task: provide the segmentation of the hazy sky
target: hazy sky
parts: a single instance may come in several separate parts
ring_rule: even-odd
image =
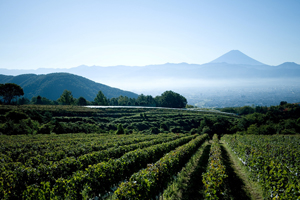
[[[92,65],[105,66],[124,65],[141,66],[150,64],[177,63],[185,62],[199,64],[207,63],[231,50],[236,49],[263,63],[271,65],[278,65],[287,61],[300,63],[300,0],[248,0],[208,0],[180,0],[102,0],[51,0],[47,1],[35,0],[0,0],[0,68],[19,69],[54,68],[69,68],[81,65]]]

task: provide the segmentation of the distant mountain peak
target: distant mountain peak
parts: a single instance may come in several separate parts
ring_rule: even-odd
[[[246,55],[240,51],[238,50],[231,50],[218,58],[210,62],[211,63],[220,63],[237,64],[254,65],[266,65]]]

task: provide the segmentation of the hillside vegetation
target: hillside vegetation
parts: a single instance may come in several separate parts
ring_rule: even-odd
[[[94,109],[80,106],[46,105],[0,105],[0,160],[0,199],[88,199],[92,198],[105,199],[232,199],[300,199],[299,176],[299,155],[300,105],[281,102],[279,106],[267,107],[226,108],[240,115],[219,112],[176,109],[144,108],[104,108]],[[238,163],[238,167],[232,163]]]
[[[76,75],[67,73],[50,73],[52,74],[40,75],[30,74],[26,74],[15,76],[10,76],[0,75],[0,83],[14,83],[20,85],[23,89],[25,94],[24,97],[31,99],[32,97],[41,96],[51,100],[57,100],[63,92],[65,90],[73,91],[71,92],[76,99],[82,96],[88,100],[88,101],[92,101],[95,97],[97,95],[98,91],[102,91],[104,95],[108,98],[118,97],[122,95],[131,98],[136,98],[139,96],[136,94],[131,92],[125,91],[92,81],[88,79],[81,76]]]
[[[152,108],[110,108],[94,109],[76,106],[56,106],[28,105],[18,106],[0,105],[0,132],[7,135],[26,134],[49,134],[54,133],[58,134],[69,133],[109,133],[114,134],[117,129],[122,127],[125,134],[138,133],[153,134],[174,132],[172,133],[211,133],[216,131],[220,134],[226,132],[230,133],[230,127],[233,126],[238,117],[233,115],[219,114],[208,112],[197,112],[185,110],[177,111],[179,110]]]

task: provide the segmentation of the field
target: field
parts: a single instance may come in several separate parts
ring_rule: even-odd
[[[231,134],[229,125],[236,125],[240,117],[220,113],[151,109],[104,109],[98,110],[79,107],[35,107],[29,106],[19,107],[18,112],[11,107],[7,106],[0,109],[1,113],[2,130],[10,123],[14,123],[18,133],[25,131],[25,134],[0,135],[0,199],[7,199],[246,199],[300,199],[300,180],[299,176],[300,156],[300,135],[241,135]],[[48,134],[38,134],[49,125]],[[31,129],[32,135],[26,132],[31,123],[35,124]],[[18,117],[18,121],[13,121],[10,116]],[[91,127],[87,132],[84,127]],[[56,132],[61,129],[63,133]]]

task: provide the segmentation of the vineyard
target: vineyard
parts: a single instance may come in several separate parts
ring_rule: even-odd
[[[11,128],[22,134],[15,134],[0,135],[0,199],[182,199],[244,199],[291,199],[300,200],[300,135],[253,135],[233,134],[246,118],[213,113],[151,109],[110,109],[96,110],[78,107],[21,107],[17,112],[9,107],[0,107],[0,132],[4,133]],[[47,129],[49,134],[39,134]]]
[[[255,181],[259,182],[264,191],[264,196],[271,199],[300,199],[300,136],[285,136],[281,135],[267,136],[259,136],[249,135],[245,136],[235,135],[227,135],[222,138],[230,147],[250,173],[250,178]]]
[[[226,179],[230,179],[227,167],[224,163],[224,151],[216,134],[210,142],[208,135],[163,134],[153,135],[134,134],[130,135],[80,134],[61,134],[63,135],[9,136],[1,136],[1,168],[0,191],[1,199],[86,199],[90,198],[109,199],[145,199],[190,199],[192,194],[194,199],[232,199],[231,183]],[[252,180],[260,183],[264,191],[265,199],[300,199],[299,161],[299,136],[251,136],[225,135],[222,139],[250,172]],[[193,193],[188,190],[193,190],[189,185],[198,185],[199,192]],[[196,181],[192,178],[198,174],[199,178]]]
[[[1,136],[1,199],[18,199],[21,197],[24,199],[78,199],[97,196],[101,197],[109,195],[119,184],[130,178],[131,175],[148,166],[156,166],[159,162],[165,171],[160,172],[158,176],[165,181],[165,185],[171,179],[173,174],[179,171],[185,163],[207,138],[207,134],[202,136],[194,135],[172,134],[146,135],[134,135],[116,136],[93,134],[69,134],[65,135],[14,136],[12,141],[10,136]],[[155,186],[161,186],[160,190],[163,188],[160,181]]]

